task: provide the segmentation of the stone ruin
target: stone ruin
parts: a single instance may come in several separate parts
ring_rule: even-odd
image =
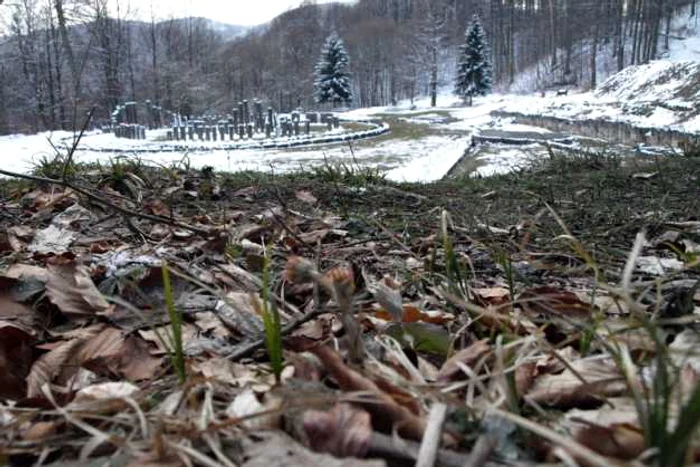
[[[111,116],[110,129],[117,137],[133,139],[145,139],[146,135],[146,129],[154,129],[163,127],[165,121],[168,117],[170,113],[164,110],[159,106],[153,104],[149,99],[142,103],[134,102],[127,102],[116,107]]]
[[[166,111],[147,100],[143,103],[127,102],[118,106],[112,113],[109,131],[113,132],[116,137],[141,140],[146,138],[146,130],[166,127],[166,120],[172,122],[168,127],[166,139],[170,141],[239,141],[290,137],[311,134],[311,125],[324,124],[329,131],[340,127],[339,119],[331,113],[305,112],[297,110],[285,115],[278,115],[270,106],[264,111],[262,101],[255,99],[251,105],[248,100],[242,100],[227,116],[205,116],[197,118],[189,118]]]
[[[240,101],[230,114],[224,117],[220,116],[213,116],[189,119],[176,115],[171,128],[167,133],[167,139],[171,141],[239,141],[310,135],[312,124],[324,123],[329,131],[339,127],[339,119],[330,113],[318,113],[312,112],[304,113],[300,110],[294,111],[287,115],[277,115],[270,106],[265,111],[262,102],[256,99],[251,106],[248,100]]]

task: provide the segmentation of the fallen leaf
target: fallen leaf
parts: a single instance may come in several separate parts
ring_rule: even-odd
[[[96,400],[119,399],[132,396],[139,391],[140,388],[128,382],[106,382],[104,383],[96,384],[80,389],[77,393],[73,402],[77,404]]]
[[[163,201],[158,199],[154,199],[146,203],[145,207],[146,211],[152,214],[159,216],[166,217],[170,215],[170,209]]]
[[[347,458],[339,459],[329,454],[323,454],[315,453],[306,448],[285,433],[278,431],[257,432],[254,438],[243,439],[241,444],[245,461],[240,467],[291,467],[312,466],[335,467],[386,467],[385,460],[365,460],[353,458]]]
[[[52,421],[41,421],[31,424],[22,434],[22,439],[29,441],[40,441],[54,436],[58,431],[60,422]]]
[[[626,393],[628,389],[627,384],[613,362],[597,357],[572,361],[568,364],[574,371],[568,368],[559,374],[549,374],[538,378],[526,397],[536,403],[559,408],[584,407],[593,404],[599,404],[603,398],[620,396]]]
[[[301,201],[310,205],[314,205],[318,203],[318,199],[309,191],[305,190],[300,190],[296,192],[296,198]]]
[[[79,339],[73,339],[73,340],[61,342],[47,353],[40,356],[33,364],[27,378],[27,397],[31,398],[42,396],[42,386],[47,383],[52,383],[57,380],[57,384],[64,384],[77,372],[80,367],[81,361],[75,359],[76,354],[82,345],[83,341]]]
[[[465,365],[473,369],[474,365],[480,361],[492,351],[488,339],[483,339],[475,342],[469,346],[461,350],[447,360],[438,373],[437,383],[445,383],[462,379],[469,378],[469,375],[465,374],[460,365]]]
[[[487,305],[498,306],[509,303],[510,299],[510,292],[508,288],[504,287],[491,287],[487,288],[474,288],[470,290],[478,304],[482,306],[489,306]]]
[[[336,352],[327,346],[317,346],[311,350],[321,361],[326,369],[335,380],[339,387],[345,391],[363,391],[372,396],[366,403],[360,404],[373,415],[373,424],[379,430],[389,433],[395,428],[401,436],[414,440],[421,440],[425,429],[425,420],[413,414],[405,407],[398,404],[388,395],[381,391],[376,384],[356,371],[347,366]]]
[[[77,360],[86,368],[98,374],[110,376],[124,377],[131,381],[137,381],[151,379],[155,377],[162,364],[162,358],[152,357],[148,344],[143,340],[134,336],[125,337],[119,329],[107,327],[104,331],[86,341],[78,353]]]
[[[12,291],[2,287],[0,289],[0,319],[15,322],[29,329],[33,328],[35,323],[39,321],[36,311],[31,307],[22,303],[17,302],[12,296]]]
[[[66,265],[48,265],[48,278],[46,286],[47,295],[52,303],[60,309],[65,315],[80,317],[93,316],[97,313],[104,313],[111,307],[92,281],[86,267],[74,263]]]
[[[56,227],[55,225],[51,225],[46,228],[37,231],[32,242],[28,247],[29,251],[42,255],[46,255],[53,254],[57,255],[68,252],[70,246],[77,237],[76,233],[69,229]]]
[[[246,428],[255,430],[268,429],[274,429],[279,427],[281,422],[281,412],[275,412],[275,409],[279,409],[282,401],[274,397],[265,397],[266,403],[261,403],[255,393],[252,389],[247,389],[236,396],[227,408],[225,412],[227,416],[234,419],[238,418],[245,419],[241,422]]]
[[[350,457],[362,458],[366,455],[370,445],[372,430],[370,413],[346,403],[338,403],[328,412],[313,410],[305,412],[303,416],[303,426],[309,441],[310,446],[316,451],[329,453],[339,458]]]
[[[23,398],[26,391],[26,385],[25,378],[29,373],[32,363],[32,350],[31,345],[35,338],[31,332],[15,324],[0,320],[0,398],[15,400]]]
[[[571,318],[589,318],[593,310],[590,303],[586,303],[580,300],[577,295],[573,292],[549,286],[541,286],[524,290],[519,296],[516,302],[525,312],[534,315],[538,315],[557,316],[562,315]]]
[[[172,329],[170,325],[165,325],[143,330],[139,330],[138,333],[142,338],[155,346],[151,353],[153,355],[164,355],[170,353],[171,349],[169,344],[172,340]],[[183,347],[185,351],[191,348],[195,347],[200,337],[199,329],[194,325],[187,323],[181,323],[181,332]]]
[[[214,358],[199,362],[193,363],[193,369],[201,373],[206,379],[216,381],[221,383],[239,387],[244,387],[258,383],[259,379],[255,371],[254,367],[234,362],[224,358]]]

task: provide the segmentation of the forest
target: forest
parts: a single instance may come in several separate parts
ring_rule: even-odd
[[[185,113],[225,113],[241,99],[260,98],[280,111],[313,107],[313,70],[325,38],[335,30],[348,46],[355,107],[386,105],[425,94],[437,98],[438,89],[451,83],[455,72],[457,51],[471,16],[480,15],[490,45],[496,90],[512,87],[521,75],[529,77],[519,90],[538,91],[550,87],[570,85],[594,89],[602,73],[608,74],[662,56],[670,35],[671,19],[682,9],[695,16],[696,1],[680,0],[360,0],[354,4],[317,4],[311,0],[269,22],[246,30],[226,29],[204,18],[137,19],[125,9],[108,10],[106,0],[22,0],[0,5],[6,24],[0,48],[0,134],[62,129],[69,130],[79,127],[86,113],[94,107],[93,124],[107,123],[112,110],[121,102],[147,100],[168,110]]]

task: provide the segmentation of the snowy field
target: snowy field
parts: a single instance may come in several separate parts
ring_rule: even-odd
[[[193,149],[186,152],[157,152],[134,155],[148,162],[168,166],[188,158],[193,167],[211,166],[218,170],[232,171],[245,170],[272,171],[280,173],[328,163],[360,164],[382,169],[390,180],[415,182],[439,180],[462,157],[471,143],[471,134],[484,125],[495,125],[488,113],[505,105],[512,99],[502,96],[491,96],[478,101],[473,108],[461,107],[457,98],[445,92],[439,99],[440,107],[430,108],[427,99],[392,107],[383,107],[355,110],[342,115],[343,119],[359,121],[381,115],[391,114],[409,125],[426,126],[429,130],[427,135],[419,138],[404,138],[387,135],[377,138],[352,142],[352,146],[342,143],[295,149],[254,149],[214,150],[218,143],[196,143],[200,146],[210,144],[212,150]],[[51,157],[57,149],[65,153],[72,143],[72,133],[54,132],[35,135],[15,135],[0,137],[0,152],[3,156],[3,169],[26,173],[42,158]],[[107,162],[116,156],[128,156],[130,149],[154,148],[162,144],[156,141],[160,135],[149,136],[150,141],[137,141],[117,138],[112,135],[95,132],[84,135],[74,159],[80,162]],[[497,172],[504,164],[496,164],[491,172]],[[446,113],[451,117],[447,121],[443,118]]]
[[[491,112],[499,110],[574,119],[596,119],[626,122],[636,126],[673,128],[690,133],[700,133],[700,108],[696,108],[700,95],[695,84],[700,74],[700,62],[664,60],[629,68],[607,80],[595,92],[573,93],[567,96],[513,95],[493,95],[475,99],[474,107],[464,107],[457,98],[447,91],[438,96],[438,107],[432,108],[427,98],[388,107],[366,108],[346,112],[340,116],[346,120],[384,119],[403,126],[404,131],[353,142],[351,146],[346,143],[325,144],[293,149],[221,149],[222,142],[196,142],[194,147],[180,151],[152,152],[133,155],[153,164],[169,166],[187,158],[192,167],[211,166],[218,170],[232,171],[247,170],[287,172],[330,163],[358,164],[381,168],[390,180],[414,182],[439,180],[460,160],[471,143],[473,134],[486,129],[507,132],[525,132],[546,134],[547,130],[493,118]],[[65,153],[72,143],[73,135],[64,131],[32,135],[13,135],[0,137],[1,168],[16,172],[28,172],[41,158],[50,158],[58,151]],[[80,162],[107,162],[114,157],[131,155],[134,149],[156,149],[164,144],[162,133],[149,131],[149,140],[137,141],[117,138],[112,135],[94,132],[84,135],[74,159]],[[484,175],[506,172],[520,166],[533,155],[532,149],[496,146],[487,151],[478,151],[477,174]],[[683,44],[689,48],[700,47],[700,42],[689,42]],[[417,136],[412,136],[405,128],[416,129]]]

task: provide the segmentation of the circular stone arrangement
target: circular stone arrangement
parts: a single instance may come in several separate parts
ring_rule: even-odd
[[[340,123],[357,123],[368,126],[368,129],[356,131],[344,131],[336,129],[318,134],[283,136],[285,137],[219,141],[161,141],[161,137],[165,140],[166,130],[152,130],[148,133],[156,135],[155,139],[127,139],[117,138],[90,145],[89,139],[78,149],[100,152],[123,153],[148,153],[167,152],[252,150],[257,149],[280,149],[310,147],[321,145],[347,142],[376,137],[389,132],[391,127],[385,122],[373,120],[344,120],[340,119]]]

